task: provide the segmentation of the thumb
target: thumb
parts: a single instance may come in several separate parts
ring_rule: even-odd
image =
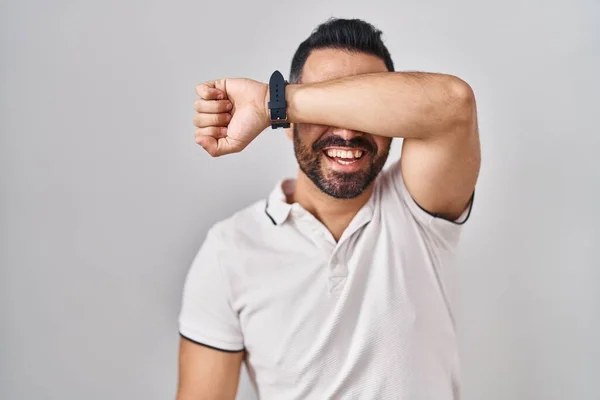
[[[204,135],[197,138],[197,143],[201,146],[213,157],[217,157],[228,154],[232,153],[239,152],[232,144],[230,140],[226,137],[216,138],[212,136]]]
[[[220,83],[217,87],[217,81],[209,81],[200,84],[196,86],[195,90],[197,95],[202,99],[207,100],[222,100],[227,98],[226,92],[224,90],[224,84]]]
[[[227,89],[226,84],[226,79],[221,79],[213,81],[214,87],[221,92],[224,96],[222,99],[227,99],[228,97]]]

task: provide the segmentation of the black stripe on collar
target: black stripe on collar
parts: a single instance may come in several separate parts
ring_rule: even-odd
[[[273,225],[277,225],[277,224],[273,217],[269,214],[268,210],[268,206],[269,202],[268,201],[268,197],[266,200],[265,209],[265,213],[269,218],[273,224]]]

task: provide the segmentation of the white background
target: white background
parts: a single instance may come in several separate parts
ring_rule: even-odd
[[[461,306],[459,316],[465,400],[565,400],[594,400],[600,398],[600,233],[600,163],[597,159],[600,138],[600,3],[596,1],[320,1],[273,2],[261,1],[3,1],[0,9],[0,399],[173,399],[177,373],[177,319],[184,276],[210,225],[267,194],[279,178],[296,174],[292,145],[280,130],[267,130],[242,153],[213,160],[194,142],[192,121],[195,84],[206,80],[237,76],[267,81],[274,68],[288,75],[292,54],[313,28],[331,16],[362,18],[381,28],[397,69],[452,73],[469,82],[477,94],[483,161],[472,218],[465,228],[460,253]],[[238,399],[253,399],[244,373]],[[390,160],[398,158],[400,141],[396,142]]]

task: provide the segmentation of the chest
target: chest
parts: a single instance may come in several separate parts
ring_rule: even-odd
[[[272,250],[256,248],[248,253],[240,270],[244,276],[236,276],[235,301],[234,308],[238,311],[249,362],[254,370],[264,377],[274,376],[279,380],[286,376],[295,380],[302,376],[316,374],[315,365],[330,365],[327,360],[334,364],[345,360],[349,363],[370,363],[387,359],[396,352],[399,357],[410,349],[424,348],[423,343],[438,343],[452,339],[453,332],[444,297],[435,273],[436,261],[418,236],[386,235],[384,229],[378,228],[376,235],[367,228],[358,233],[339,246],[320,246],[311,241],[297,240],[294,248],[281,251],[275,245]],[[320,370],[321,377],[333,372],[333,371]],[[409,356],[404,362],[411,363],[415,359]],[[310,379],[320,379],[317,375]]]

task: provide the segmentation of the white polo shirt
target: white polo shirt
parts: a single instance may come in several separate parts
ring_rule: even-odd
[[[398,160],[376,178],[372,196],[354,218],[337,243],[325,226],[298,204],[286,204],[285,192],[294,190],[294,180],[280,181],[268,198],[254,204],[212,227],[193,262],[186,280],[180,317],[180,334],[190,340],[225,351],[246,351],[245,364],[260,399],[274,400],[375,399],[440,400],[459,398],[460,374],[457,341],[452,310],[452,295],[456,271],[451,263],[463,222],[468,218],[471,205],[455,223],[434,217],[421,209],[412,199],[403,182]]]

